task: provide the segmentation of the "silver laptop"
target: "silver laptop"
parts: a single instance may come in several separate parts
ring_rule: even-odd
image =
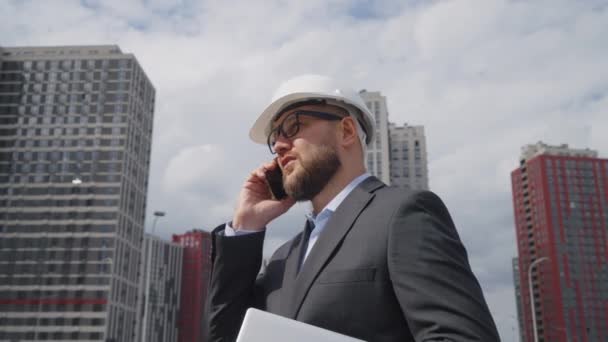
[[[362,340],[350,337],[311,325],[255,309],[251,308],[247,311],[236,342],[274,342],[272,341],[308,342],[312,341],[319,342],[361,342]]]

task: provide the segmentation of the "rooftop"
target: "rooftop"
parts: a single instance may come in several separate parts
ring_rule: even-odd
[[[537,156],[542,155],[562,156],[577,157],[598,158],[598,152],[589,148],[581,149],[570,148],[567,144],[562,144],[558,146],[545,144],[541,140],[535,144],[531,144],[524,146],[521,150],[521,155],[520,159],[523,161],[529,160]]]

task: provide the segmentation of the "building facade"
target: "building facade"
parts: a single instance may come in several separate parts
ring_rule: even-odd
[[[138,295],[138,315],[135,341],[148,342],[178,342],[178,325],[181,284],[183,249],[179,244],[165,241],[156,236],[145,233],[140,265]]]
[[[0,202],[0,340],[20,341],[63,340],[128,342],[134,340],[139,258],[142,240],[150,158],[155,90],[134,55],[122,53],[117,46],[62,46],[43,47],[0,48]]]
[[[426,146],[426,140],[423,126],[409,126],[406,124],[402,126],[398,126],[393,123],[389,123],[389,135],[390,177],[390,184],[406,189],[419,190],[429,190],[428,179],[427,155]]]
[[[375,121],[375,140],[367,147],[366,162],[367,169],[369,173],[377,177],[388,185],[391,181],[390,176],[389,142],[388,119],[388,112],[386,98],[379,92],[369,92],[365,90],[361,90],[359,94],[365,102],[367,106],[374,115]]]
[[[173,235],[173,242],[183,246],[182,280],[180,312],[179,321],[179,342],[202,342],[205,335],[204,312],[206,297],[211,274],[211,233],[199,230],[193,230],[181,235]]]
[[[571,149],[566,145],[554,146],[538,143],[523,147],[519,167],[511,173],[518,251],[518,275],[521,292],[521,320],[523,324],[522,334],[526,342],[534,340],[533,326],[535,321],[539,341],[608,341],[608,159],[599,159],[596,151]]]
[[[518,323],[519,341],[525,341],[523,333],[524,333],[523,312],[521,296],[521,285],[519,275],[520,275],[519,268],[519,261],[517,257],[512,258],[512,265],[514,285],[516,304]]]
[[[365,90],[360,90],[360,95],[374,115],[376,128],[374,141],[367,147],[366,162],[367,171],[387,184],[398,186],[405,189],[418,190],[428,190],[429,188],[426,144],[426,140],[423,126],[398,126],[393,123],[389,122],[386,97],[379,92],[372,92]]]

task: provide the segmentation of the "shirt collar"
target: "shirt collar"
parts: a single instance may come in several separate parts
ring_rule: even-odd
[[[356,187],[362,182],[366,179],[371,176],[369,173],[364,173],[354,179],[345,187],[325,206],[317,216],[310,212],[306,214],[306,218],[314,222],[319,218],[324,216],[333,213],[344,200],[352,191]]]

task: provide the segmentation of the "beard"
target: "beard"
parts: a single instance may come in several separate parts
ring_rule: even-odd
[[[315,196],[321,192],[338,170],[341,165],[336,149],[332,146],[328,145],[318,145],[312,152],[310,158],[302,158],[300,161],[300,167],[294,169],[290,175],[283,175],[284,188],[288,196],[299,202],[312,200]]]

